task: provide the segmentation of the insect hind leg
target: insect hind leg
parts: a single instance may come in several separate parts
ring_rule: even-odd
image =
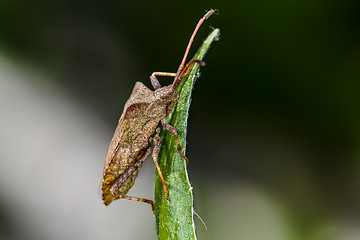
[[[150,200],[142,198],[128,196],[126,195],[121,195],[116,193],[126,182],[134,173],[143,163],[151,153],[151,148],[148,148],[146,152],[143,157],[139,160],[132,166],[115,182],[110,189],[110,191],[111,195],[117,199],[125,199],[147,203],[151,205],[153,212],[154,210],[153,202]]]
[[[152,200],[149,200],[144,198],[134,197],[126,195],[116,195],[115,193],[114,197],[117,197],[119,199],[125,199],[135,201],[142,202],[150,204],[153,212],[154,212],[154,205]]]

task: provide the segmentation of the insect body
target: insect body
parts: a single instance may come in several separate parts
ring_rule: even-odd
[[[184,66],[191,45],[196,33],[203,21],[209,17],[214,11],[207,12],[199,21],[191,37],[182,61],[178,69],[177,73],[155,72],[150,76],[151,83],[155,90],[154,92],[140,82],[137,82],[128,101],[126,103],[113,137],[110,143],[105,163],[102,185],[102,198],[105,205],[109,204],[114,200],[122,198],[132,200],[149,203],[153,209],[153,202],[150,200],[126,195],[133,184],[140,168],[151,152],[152,147],[151,142],[154,146],[152,152],[152,156],[164,188],[165,196],[168,200],[166,184],[157,161],[160,148],[160,124],[165,129],[171,132],[176,137],[179,154],[187,161],[188,161],[181,149],[178,138],[176,129],[165,123],[165,119],[175,105],[179,98],[179,94],[176,89],[184,76],[187,75],[190,68],[195,63],[202,64],[203,62],[194,59]],[[162,87],[155,76],[169,76],[174,77],[174,82],[170,85]]]

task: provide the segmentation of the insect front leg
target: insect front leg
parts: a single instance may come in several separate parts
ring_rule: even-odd
[[[149,147],[146,152],[144,156],[132,166],[115,182],[110,189],[110,194],[118,199],[125,199],[147,203],[151,205],[153,212],[154,210],[153,201],[147,199],[135,197],[124,195],[120,195],[116,193],[123,185],[132,175],[141,165],[147,158],[150,154],[151,152],[151,148]]]
[[[158,76],[166,76],[175,77],[176,75],[176,73],[160,72],[153,72],[151,76],[150,77],[150,78],[152,85],[154,88],[156,90],[160,88],[161,88],[161,86],[157,78],[155,77]]]
[[[175,101],[171,102],[171,104],[167,107],[166,111],[166,115],[167,117],[175,105],[178,99],[179,98],[175,99]]]
[[[161,171],[157,161],[159,153],[161,147],[160,136],[159,137],[160,132],[160,128],[158,127],[156,130],[157,133],[156,134],[153,139],[154,145],[152,156],[153,160],[158,172],[160,178],[163,186],[164,188],[164,194],[166,199],[168,199],[168,194],[165,180],[164,179]]]
[[[172,126],[168,124],[167,125],[164,118],[162,121],[161,119],[161,124],[162,124],[164,128],[170,132],[175,136],[177,144],[177,149],[180,154],[186,161],[187,162],[189,161],[187,157],[186,157],[182,151],[178,137],[177,130]]]

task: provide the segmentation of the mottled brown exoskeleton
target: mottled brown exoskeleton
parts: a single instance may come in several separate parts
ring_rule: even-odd
[[[184,76],[188,74],[191,66],[196,63],[203,64],[203,62],[193,59],[185,67],[185,62],[190,48],[197,31],[204,20],[208,18],[214,11],[210,10],[199,21],[191,37],[187,47],[182,61],[176,73],[158,72],[154,72],[150,77],[151,83],[155,90],[154,92],[148,88],[141,82],[137,82],[128,101],[126,103],[113,137],[110,144],[105,162],[104,173],[102,184],[102,198],[105,205],[109,204],[114,200],[123,198],[124,199],[132,200],[149,203],[154,209],[152,200],[128,196],[126,194],[133,185],[136,177],[140,168],[151,152],[151,142],[154,146],[151,154],[163,185],[166,199],[168,199],[167,189],[166,184],[157,161],[160,148],[160,124],[174,135],[176,139],[179,153],[187,162],[188,160],[182,152],[177,133],[175,128],[165,123],[165,119],[176,103],[179,98],[179,94],[176,89]],[[175,77],[171,85],[162,87],[155,76],[168,76]]]

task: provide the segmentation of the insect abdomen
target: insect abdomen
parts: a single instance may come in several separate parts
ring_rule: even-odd
[[[125,195],[133,185],[136,177],[142,165],[141,163],[132,173],[127,176],[129,170],[134,164],[136,162],[144,156],[149,149],[142,149],[135,151],[132,149],[128,149],[120,148],[117,152],[109,166],[106,170],[103,180],[102,187],[102,198],[105,205],[109,205],[112,200],[118,199],[112,195],[110,190],[113,185],[120,177],[124,177],[125,180],[122,182],[118,190],[114,193],[118,195]]]

